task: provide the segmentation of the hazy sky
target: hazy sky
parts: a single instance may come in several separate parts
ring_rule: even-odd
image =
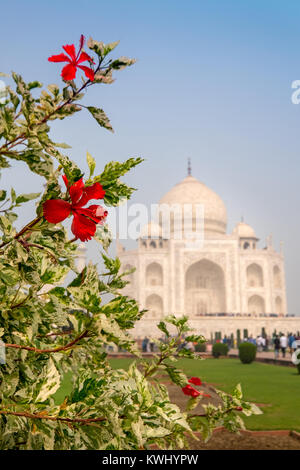
[[[47,62],[48,55],[60,53],[62,44],[78,43],[81,33],[106,42],[121,40],[116,54],[138,58],[136,65],[119,73],[113,85],[93,88],[86,101],[105,109],[115,129],[115,135],[103,130],[84,112],[54,126],[53,140],[68,142],[73,147],[69,154],[83,167],[87,149],[96,159],[99,171],[110,159],[123,161],[130,156],[143,156],[147,161],[132,172],[127,181],[139,190],[133,198],[133,202],[155,202],[186,175],[186,158],[192,157],[193,175],[215,190],[227,205],[230,232],[243,215],[246,222],[253,226],[263,245],[267,235],[272,233],[275,247],[279,248],[280,239],[284,241],[289,313],[300,313],[299,279],[300,275],[299,172],[300,168],[299,157],[300,105],[291,104],[292,82],[300,77],[300,4],[298,0],[192,0],[181,1],[173,0],[55,1],[15,0],[1,4],[1,22],[0,35],[1,53],[0,70],[22,72],[27,81],[37,79],[45,84],[59,82],[61,65]],[[24,166],[20,164],[2,174],[2,187],[15,186],[20,193],[40,190],[40,179],[25,176]],[[30,205],[22,214],[22,221],[31,217]],[[89,252],[91,257],[95,251],[91,242]]]

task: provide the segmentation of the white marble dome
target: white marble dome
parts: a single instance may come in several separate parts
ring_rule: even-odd
[[[198,204],[203,205],[204,213],[204,232],[216,232],[220,234],[225,234],[227,226],[227,213],[225,205],[221,198],[216,193],[194,177],[189,175],[176,185],[168,192],[163,196],[159,203],[160,205],[165,204],[169,205],[178,204],[182,205],[187,204],[192,204],[193,208],[193,214],[196,210],[195,208]]]
[[[140,232],[139,238],[160,238],[161,236],[161,229],[160,225],[156,224],[155,222],[151,221],[151,222],[143,226]]]
[[[257,237],[253,228],[248,224],[244,222],[241,222],[237,224],[233,231],[234,234],[238,235],[239,238],[245,238],[256,239],[257,241]]]

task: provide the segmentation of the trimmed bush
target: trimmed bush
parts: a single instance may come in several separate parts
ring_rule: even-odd
[[[228,345],[223,343],[216,343],[213,345],[212,352],[212,353],[215,358],[219,358],[221,356],[226,356],[228,353],[228,349],[229,351]]]
[[[206,344],[205,342],[203,343],[199,343],[195,345],[195,351],[198,352],[206,352]]]
[[[256,345],[253,344],[248,342],[244,342],[246,343],[241,343],[239,346],[239,357],[242,363],[247,364],[251,363],[255,360],[256,354]]]

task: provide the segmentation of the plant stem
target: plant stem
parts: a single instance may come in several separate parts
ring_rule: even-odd
[[[12,238],[16,240],[29,230],[41,220],[42,220],[42,216],[40,216],[36,218],[28,224],[19,232]],[[4,242],[0,245],[0,249],[1,248],[5,246],[11,242],[11,239],[10,241]]]
[[[10,415],[24,417],[31,419],[44,419],[53,421],[57,421],[69,423],[77,423],[83,425],[88,425],[92,423],[95,423],[107,420],[107,418],[105,417],[91,418],[66,418],[54,416],[50,416],[42,414],[34,414],[26,412],[17,412],[2,410],[0,410],[0,414],[6,415]]]
[[[82,339],[88,335],[89,332],[87,329],[76,338],[71,342],[64,346],[56,347],[58,348],[44,349],[40,349],[32,347],[15,344],[11,344],[7,343],[5,345],[6,348],[11,348],[32,351],[38,354],[51,353],[59,352],[61,351],[65,351],[71,348]]]

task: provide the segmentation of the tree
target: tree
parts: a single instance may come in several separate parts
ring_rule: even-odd
[[[107,211],[100,205],[84,206],[92,199],[103,199],[106,206],[117,206],[121,200],[130,198],[133,189],[120,180],[123,175],[142,162],[142,158],[130,158],[123,163],[109,162],[100,173],[96,173],[96,160],[88,153],[89,175],[85,178],[81,169],[60,149],[69,149],[68,145],[55,143],[50,132],[52,121],[65,119],[78,112],[86,112],[94,117],[100,126],[112,131],[110,121],[102,109],[81,103],[91,86],[113,83],[113,72],[132,65],[134,60],[123,57],[116,59],[108,58],[118,43],[107,44],[89,39],[88,47],[92,56],[83,51],[84,39],[81,35],[78,55],[73,45],[63,46],[66,53],[49,57],[50,62],[67,62],[62,71],[63,87],[51,84],[45,89],[38,80],[26,83],[20,74],[12,72],[11,77],[14,86],[6,86],[5,100],[0,104],[0,167],[3,172],[15,161],[25,163],[30,171],[41,177],[45,184],[42,194],[17,194],[13,188],[10,193],[0,190],[0,254],[0,336],[7,357],[0,361],[0,449],[143,449],[154,443],[165,448],[186,446],[185,433],[197,428],[207,439],[215,426],[224,425],[232,431],[244,426],[236,410],[241,410],[247,415],[258,411],[254,405],[244,402],[239,385],[231,396],[220,392],[224,407],[207,406],[204,416],[196,416],[190,413],[202,396],[202,392],[191,386],[185,374],[170,361],[177,353],[179,357],[195,357],[189,349],[177,348],[184,334],[185,341],[204,342],[204,337],[190,333],[186,318],[169,317],[157,325],[166,337],[166,342],[158,342],[159,353],[149,362],[142,360],[129,331],[144,313],[134,300],[122,295],[126,273],[120,273],[120,261],[106,254],[111,238],[106,221]],[[105,272],[98,273],[96,265],[91,263],[80,272],[76,269],[77,241],[87,241],[92,238],[100,241]],[[187,411],[183,413],[170,401],[167,390],[155,377],[158,371],[167,374],[190,398]],[[108,343],[112,343],[132,353],[136,359],[127,370],[111,368],[104,347]],[[18,207],[36,199],[36,215],[20,230],[16,229]],[[67,371],[72,371],[73,391],[58,405],[53,397]],[[62,221],[72,216],[71,239]],[[85,75],[80,86],[75,76],[81,72]],[[169,325],[176,328],[177,334],[170,336]],[[73,278],[67,285],[64,281],[71,273]],[[106,293],[111,295],[109,301],[102,300]]]

